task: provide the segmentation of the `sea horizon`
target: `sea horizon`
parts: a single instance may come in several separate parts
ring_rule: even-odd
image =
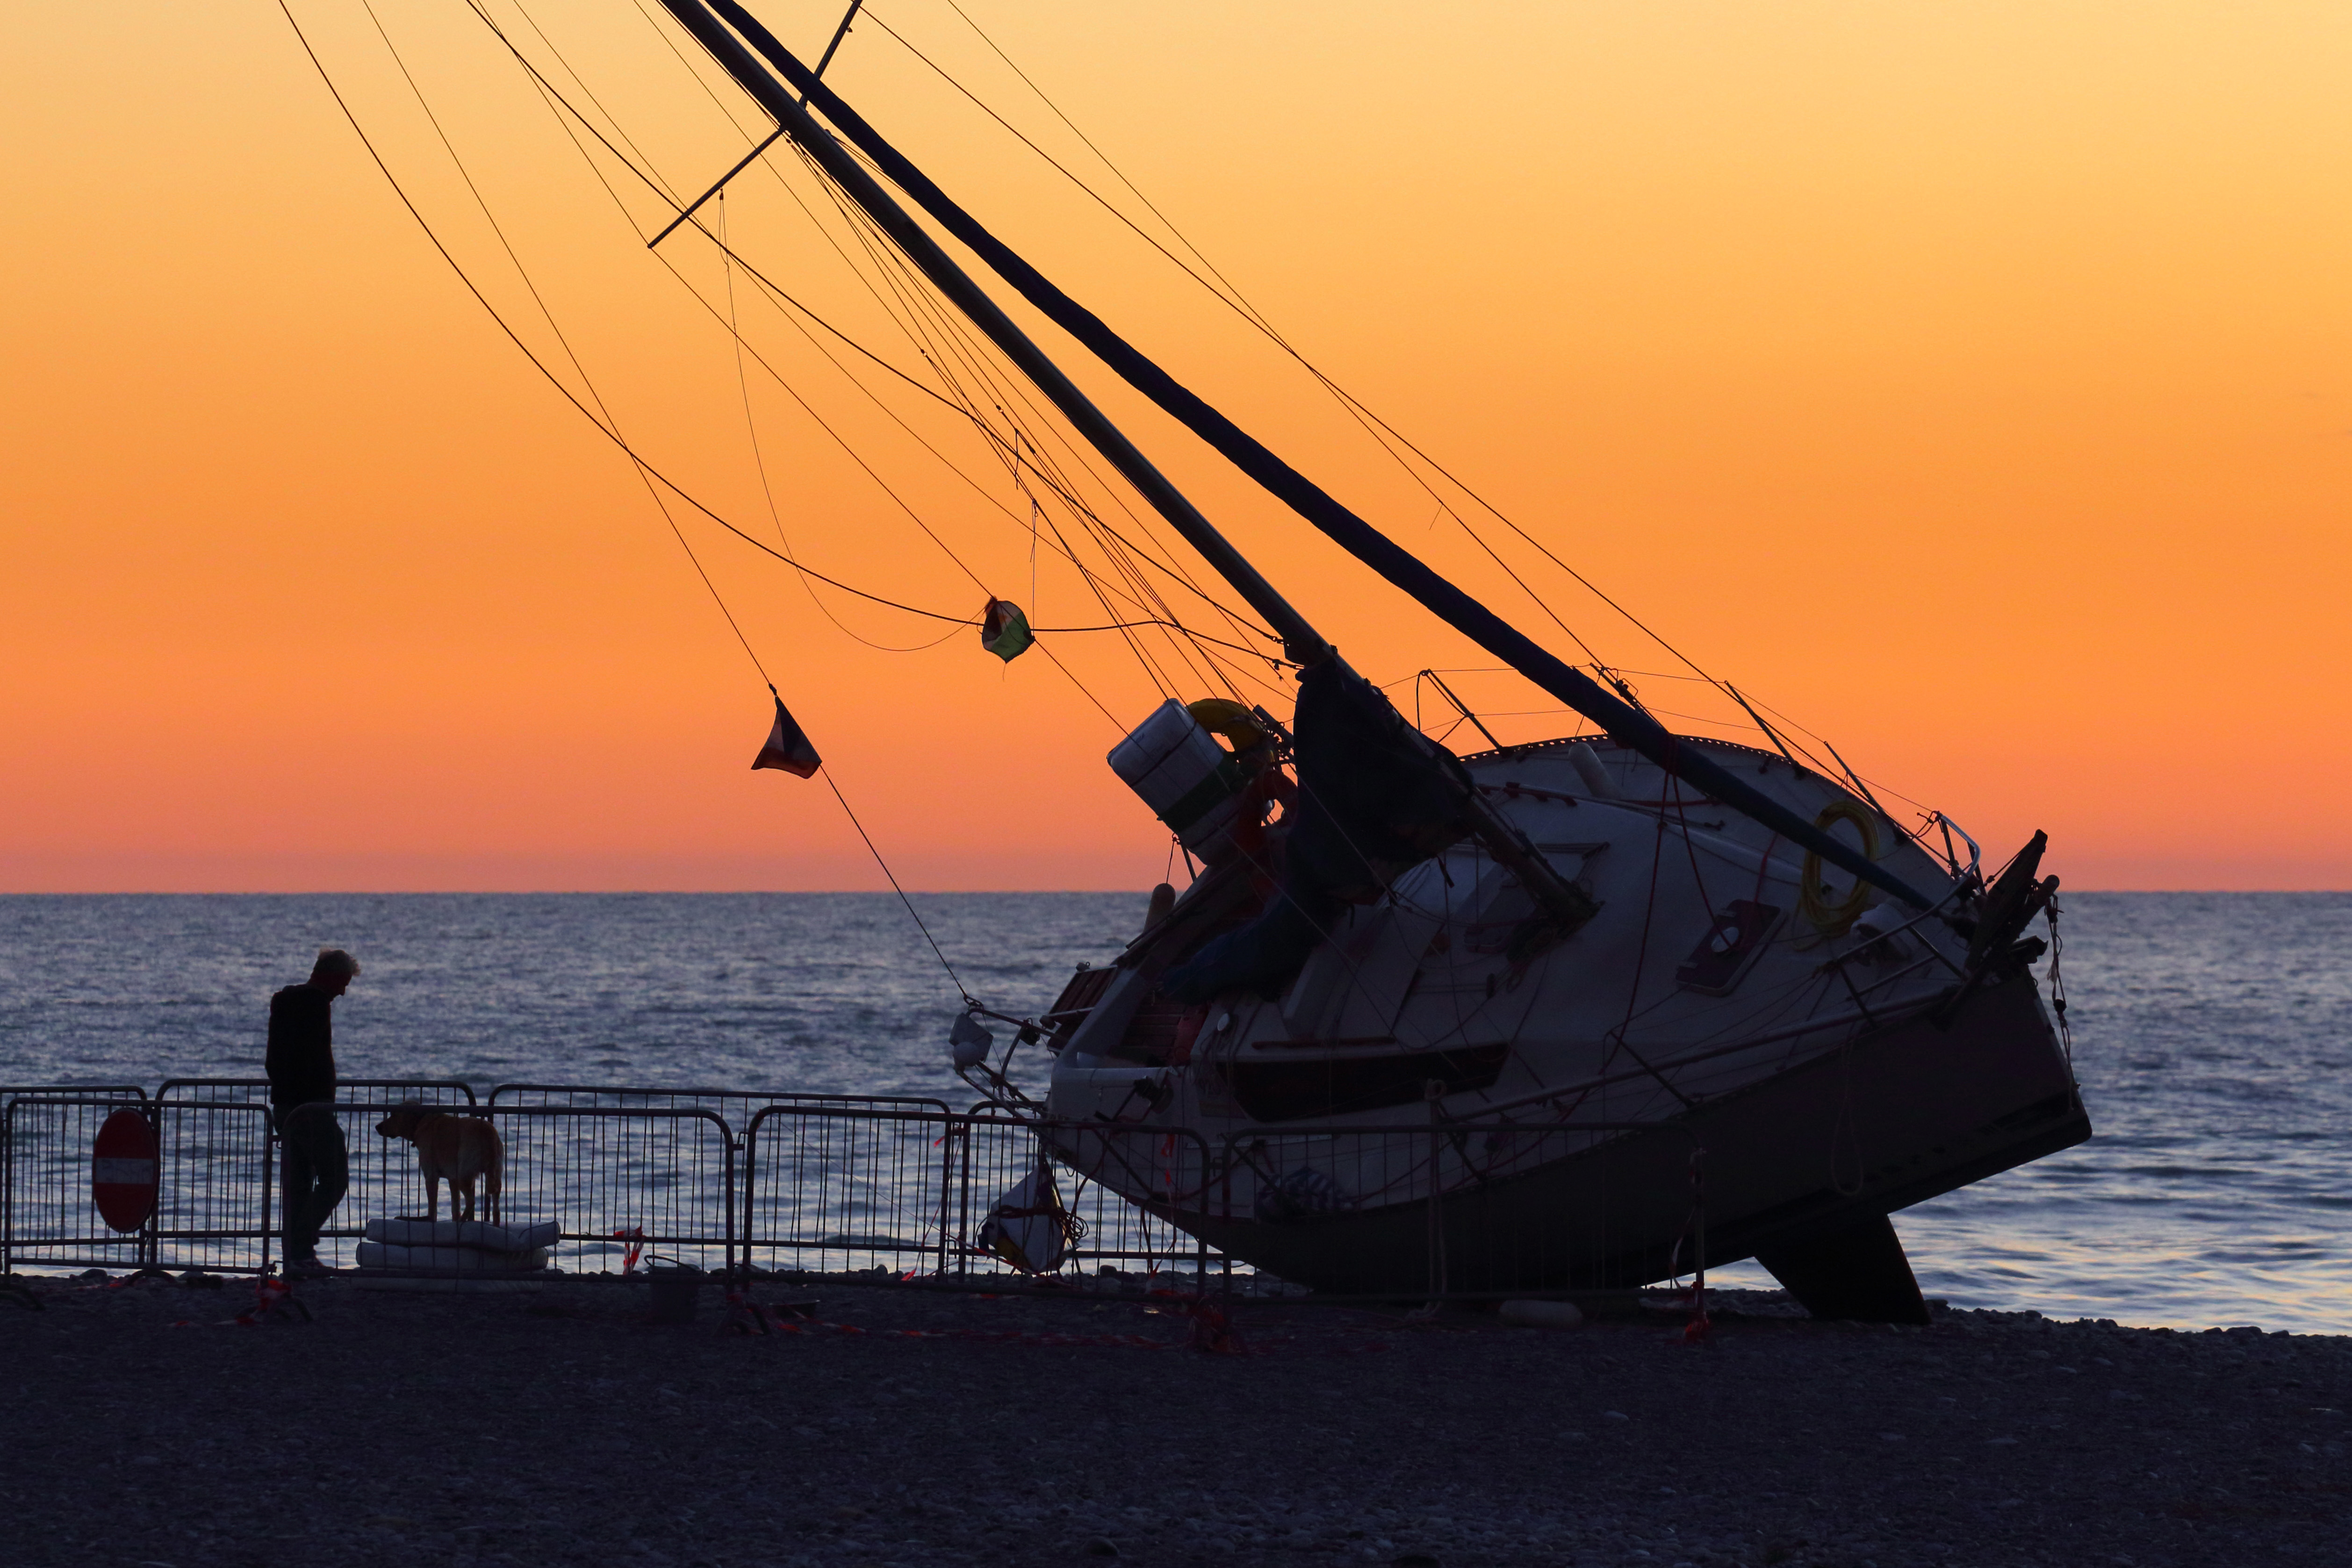
[[[507,893],[0,894],[0,1083],[129,1082],[258,1073],[267,996],[301,976],[317,945],[348,945],[362,963],[362,976],[337,1008],[337,1053],[346,1076],[719,1087],[872,1095],[958,1092],[944,1043],[963,989],[1014,1017],[1046,1009],[1078,963],[1108,962],[1143,921],[1145,893],[1121,892],[908,892],[954,978],[891,891]],[[2302,891],[2088,892],[2061,896],[2074,1064],[2095,1134],[2088,1142],[1928,1201],[1895,1216],[1924,1289],[1954,1303],[2190,1329],[2246,1323],[2302,1331],[2352,1331],[2352,1178],[2339,1150],[2352,1108],[2352,895]],[[1769,1287],[1760,1268],[1743,1263],[1711,1275],[1717,1283]],[[1015,1060],[1015,1074],[1039,1086],[1049,1059],[1034,1050]]]
[[[144,898],[269,897],[532,897],[670,896],[683,897],[897,895],[892,887],[810,888],[509,888],[481,887],[390,888],[356,887],[287,888],[0,889],[0,899],[139,897]],[[2352,888],[2090,887],[2067,886],[2061,897],[2179,896],[2339,897],[2352,895]],[[908,885],[902,890],[909,897],[1023,896],[1149,894],[1150,883],[1131,887],[929,888]]]

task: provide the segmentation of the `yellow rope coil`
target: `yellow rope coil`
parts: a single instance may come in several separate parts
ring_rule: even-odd
[[[1831,891],[1822,879],[1822,859],[1817,852],[1809,851],[1804,858],[1799,889],[1799,912],[1824,936],[1842,935],[1863,911],[1873,892],[1871,885],[1858,879],[1843,897],[1832,903]],[[1860,831],[1864,854],[1874,862],[1881,857],[1881,840],[1875,816],[1855,801],[1840,799],[1823,807],[1813,825],[1826,833],[1838,821],[1851,822]]]
[[[1205,730],[1224,739],[1236,756],[1245,752],[1265,741],[1265,732],[1249,708],[1239,702],[1228,699],[1208,698],[1188,704],[1187,711]]]

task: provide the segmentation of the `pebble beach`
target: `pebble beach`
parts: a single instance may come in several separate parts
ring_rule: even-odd
[[[1684,1312],[1639,1308],[1570,1330],[1507,1327],[1496,1314],[1238,1300],[1223,1352],[1194,1348],[1202,1325],[1169,1298],[1126,1291],[987,1296],[878,1286],[761,1282],[750,1296],[778,1312],[774,1332],[741,1333],[714,1286],[689,1323],[652,1323],[646,1289],[612,1277],[569,1277],[509,1295],[387,1293],[342,1277],[299,1283],[289,1310],[245,1326],[251,1280],[25,1277],[0,1311],[8,1462],[0,1474],[9,1561],[26,1564],[709,1564],[1148,1563],[1924,1568],[1927,1565],[2342,1563],[2352,1522],[2352,1337],[2237,1330],[2189,1332],[1939,1308],[1923,1329],[1818,1322],[1771,1296],[1727,1291],[1696,1340]]]

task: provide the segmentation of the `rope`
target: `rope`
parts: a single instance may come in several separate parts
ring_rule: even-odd
[[[278,0],[281,11],[286,17],[308,57],[348,122],[404,205],[416,221],[429,241],[452,268],[461,282],[492,317],[500,329],[525,354],[536,369],[576,408],[625,453],[638,468],[641,479],[649,476],[660,479],[663,484],[732,531],[740,531],[697,501],[642,458],[614,427],[606,423],[606,417],[600,417],[598,412],[590,409],[547,365],[520,335],[490,301],[444,244],[392,172],[373,142],[367,135],[311,46],[310,41],[293,15],[286,0]],[[728,623],[755,666],[761,668],[762,679],[766,679],[764,668],[733,616],[718,595],[717,590],[674,519],[661,501],[658,493],[655,491],[654,498],[667,522],[687,553],[695,569],[713,595]],[[583,369],[582,374],[583,384],[588,384],[591,397],[596,397],[593,384]],[[451,149],[453,162],[457,161],[455,152]],[[532,289],[534,299],[538,299],[537,290]],[[396,62],[399,58],[395,48],[394,53]],[[385,40],[389,49],[391,46],[388,36]],[[405,66],[402,65],[403,74],[406,76]],[[599,408],[603,408],[602,400],[598,398]],[[459,163],[458,167],[463,174],[463,164]],[[429,119],[431,112],[428,106],[426,112]],[[559,330],[559,342],[562,338]],[[520,269],[519,259],[516,266]]]
[[[859,819],[835,781],[829,766],[820,764],[819,772],[903,905],[956,987],[963,1002],[969,1006],[980,1005],[967,989]]]
[[[310,43],[286,0],[278,0],[282,11],[321,80],[376,165],[383,174],[396,195],[416,221],[429,241],[447,263],[467,289],[482,305],[500,329],[524,353],[536,369],[593,424],[627,455],[644,474],[651,474],[683,498],[738,535],[755,544],[759,542],[706,508],[640,458],[614,426],[605,422],[610,416],[608,412],[603,419],[590,409],[552,372],[540,357],[520,337],[492,303],[487,298],[443,242],[407,194],[360,123]],[[950,979],[959,994],[967,1004],[972,1004],[973,999],[908,898],[879,850],[847,801],[829,768],[820,767],[828,787],[881,869]],[[772,694],[781,702],[781,698],[762,662],[710,578],[674,519],[664,506],[664,515],[721,613]],[[574,356],[573,362],[589,391],[591,397],[596,397],[592,381]],[[448,148],[453,161],[457,161],[454,148]],[[599,411],[604,409],[601,398],[597,398]],[[520,261],[516,258],[518,271],[522,270]],[[387,35],[385,40],[388,48],[393,47]],[[540,298],[534,287],[532,292],[535,300]],[[430,106],[425,106],[425,112],[431,117]],[[398,60],[397,51],[394,48],[394,59]],[[557,328],[559,340],[562,342],[561,331]],[[410,81],[413,90],[415,85],[412,78]],[[420,91],[419,100],[421,106],[424,101]],[[527,271],[524,277],[528,287],[529,283]],[[514,255],[509,247],[509,255],[511,258]],[[555,326],[551,316],[549,324]],[[459,163],[461,175],[464,166]],[[960,624],[972,624],[967,620]],[[658,504],[659,498],[656,492],[656,499]],[[855,594],[858,590],[847,589]],[[915,611],[919,615],[928,612]],[[489,216],[486,206],[485,216]],[[404,75],[407,72],[402,65]]]
[[[745,344],[739,328],[734,285],[735,268],[731,252],[723,241],[727,231],[726,195],[723,188],[717,195],[717,216],[728,307],[727,321],[749,440],[766,506],[781,545],[788,554],[792,548],[782,520],[765,460],[750,392],[744,361]],[[927,643],[900,646],[877,643],[855,631],[840,619],[814,590],[805,573],[796,571],[796,578],[812,604],[839,630],[856,641],[883,652],[914,652],[935,647],[956,634],[955,626]]]
[[[2058,1026],[2063,1053],[2069,1066],[2070,1079],[2073,1075],[2071,1026],[2068,1016],[2068,1004],[2063,973],[2063,942],[2060,931],[2060,907],[2053,894],[2046,902],[2043,912],[2050,932],[2050,954],[2049,981],[2053,1009]]]
[[[1179,229],[965,13],[950,0],[951,8],[1023,81],[1217,279],[1215,285],[1139,225],[894,29],[868,6],[866,14],[911,54],[1015,138],[1294,360],[1333,395],[1349,414],[1472,540],[1588,658],[1598,658],[1594,651],[1452,505],[1397,453],[1391,440],[1411,451],[1611,607],[1706,679],[1712,680],[1685,656],[1548,550],[1368,408],[1307,359],[1270,323]]]
[[[1011,518],[1011,513],[1003,502],[988,493],[982,486],[927,438],[845,365],[810,332],[800,318],[804,317],[834,337],[904,384],[970,421],[980,434],[992,445],[1003,448],[1008,445],[1005,437],[997,432],[967,404],[956,401],[920,383],[834,325],[776,283],[730,246],[722,234],[715,234],[697,218],[693,223],[697,230],[712,242],[730,267],[739,267],[760,285],[787,321],[855,386],[871,402],[928,452],[984,500]],[[680,205],[667,188],[625,153],[558,89],[521,52],[493,19],[483,11],[477,0],[468,0],[469,8],[515,59],[519,65],[531,79],[533,84],[583,157],[632,230],[643,237],[643,231],[604,174],[602,170],[572,130],[572,122],[575,122],[591,135],[617,161],[676,212]],[[742,336],[739,327],[732,319],[731,293],[732,276],[729,274],[730,310],[724,315],[689,281],[666,256],[656,251],[656,256],[677,280],[693,295],[698,302],[727,329],[734,342],[738,355],[748,353],[772,379],[807,412],[810,416],[855,461],[858,462],[894,501],[928,532],[928,528],[901,498],[891,491],[887,484],[880,479],[848,444],[807,402],[772,363]],[[1176,580],[1223,617],[1235,630],[1272,640],[1272,633],[1239,620],[1229,608],[1203,592],[1195,582],[1179,569],[1152,556],[1148,552],[1137,551],[1134,546],[1092,516],[1090,510],[1068,489],[1066,481],[1041,469],[1040,473],[1073,510],[1088,516],[1095,527],[1110,533],[1122,548],[1134,553],[1147,564]],[[1101,631],[1124,630],[1131,626],[1162,626],[1189,639],[1210,642],[1249,656],[1254,658],[1263,657],[1256,649],[1235,644],[1227,644],[1193,631],[1183,625],[1156,595],[1147,595],[1162,613],[1160,617],[1141,619],[1122,619],[1116,608],[1106,603],[1105,607],[1111,616],[1110,624],[1097,627],[1063,627],[1033,625],[1032,630],[1042,633],[1073,631]],[[798,573],[875,603],[912,614],[961,626],[976,626],[979,622],[975,618],[945,615],[936,611],[927,611],[857,589],[805,566],[791,556],[788,546],[783,553],[770,549],[721,519],[715,519],[730,530],[770,554],[782,560]],[[829,619],[855,639],[865,643],[868,646],[893,651],[917,651],[921,647],[937,646],[937,642],[945,640],[945,636],[930,644],[915,645],[909,647],[896,648],[864,638],[850,630],[826,609]],[[1084,563],[1056,533],[1055,548],[1084,575],[1087,571]],[[796,193],[778,176],[780,185],[814,225],[815,218]],[[851,259],[840,247],[839,242],[824,231],[822,224],[815,224],[819,230],[847,264]],[[559,51],[550,43],[551,50],[571,73],[575,81],[579,80],[577,72],[572,70]],[[923,352],[926,362],[937,372],[940,369],[937,360],[927,351],[922,351],[919,341],[919,352]],[[583,81],[581,89],[602,111],[603,106],[586,88]],[[682,497],[709,515],[709,510],[680,491]],[[629,140],[615,123],[614,132],[625,142]],[[869,292],[873,292],[873,285],[859,273],[861,281],[866,281]],[[889,303],[877,293],[875,298],[887,308]],[[776,174],[772,165],[766,165],[772,174]],[[656,477],[662,478],[665,484],[671,483],[656,472]],[[949,551],[950,559],[955,560],[952,551]],[[542,41],[546,41],[543,30],[541,34]],[[851,262],[853,273],[858,271]],[[537,24],[533,20],[532,25],[537,31]],[[531,20],[525,12],[525,20]],[[869,248],[869,259],[874,259]],[[563,119],[568,113],[570,121]],[[824,608],[820,599],[819,607]],[[939,542],[934,533],[934,542]]]

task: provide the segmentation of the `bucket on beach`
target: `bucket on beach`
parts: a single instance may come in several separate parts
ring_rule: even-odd
[[[646,1268],[649,1300],[647,1321],[659,1324],[690,1324],[696,1315],[704,1273],[690,1265],[655,1263]]]

